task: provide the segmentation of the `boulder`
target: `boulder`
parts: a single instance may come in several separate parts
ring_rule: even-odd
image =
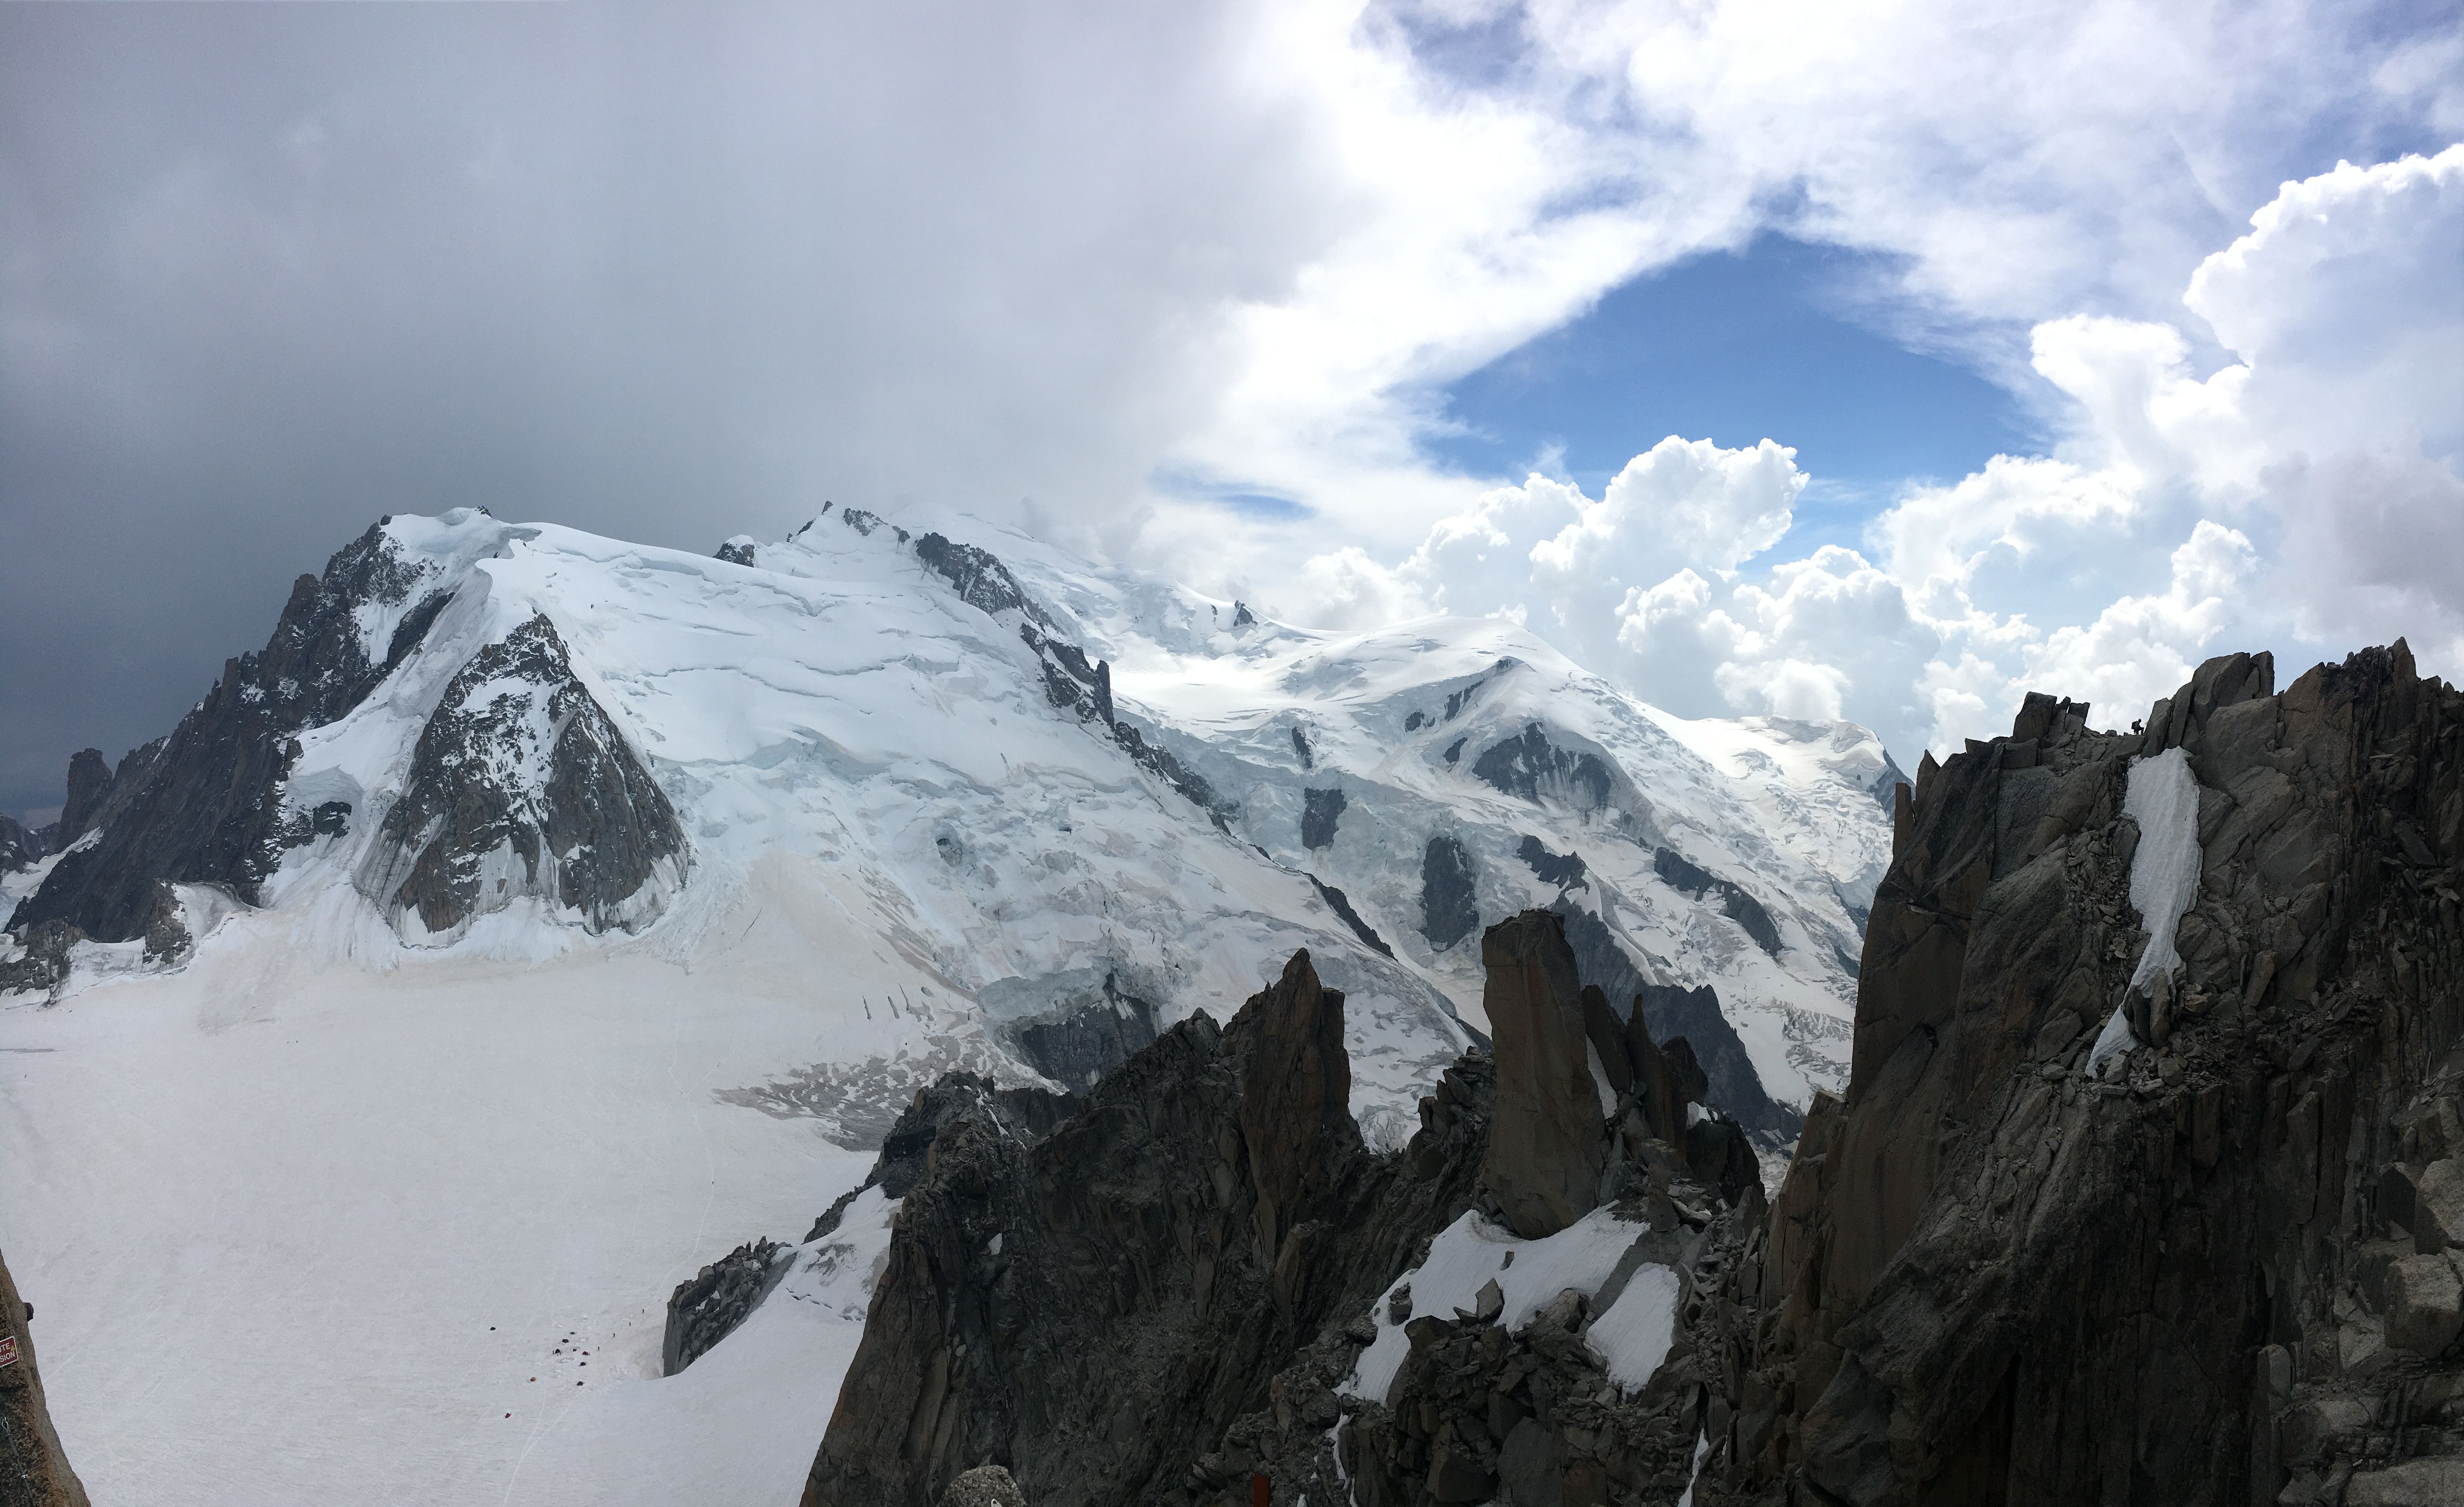
[[[2464,1326],[2464,1290],[2453,1266],[2444,1254],[2414,1254],[2395,1260],[2386,1278],[2387,1299],[2387,1341],[2389,1345],[2424,1357],[2435,1357],[2446,1349]]]
[[[2413,1190],[2411,1229],[2420,1251],[2432,1252],[2451,1247],[2464,1247],[2464,1159],[2449,1158],[2434,1162],[2422,1171]]]
[[[1479,1178],[1510,1228],[1523,1238],[1540,1238],[1562,1230],[1595,1207],[1605,1159],[1598,1091],[1591,1075],[1576,967],[1560,916],[1535,909],[1486,929],[1481,945],[1487,977],[1484,994],[1497,1069],[1495,1117]]]

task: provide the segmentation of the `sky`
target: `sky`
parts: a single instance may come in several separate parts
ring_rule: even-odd
[[[970,513],[1329,630],[1436,612],[1509,613],[1635,694],[1686,716],[1847,717],[1877,729],[1901,760],[2002,730],[2027,689],[2069,694],[2123,726],[2212,653],[2273,649],[2280,673],[2403,633],[2432,674],[2464,668],[2464,27],[2448,3],[1494,3],[1490,0],[1018,5],[921,0],[905,6],[19,5],[0,7],[0,809],[46,814],[75,748],[121,752],[169,728],[234,654],[262,645],[290,585],[384,514],[469,504],[686,549],[785,533],[831,499],[927,522]]]

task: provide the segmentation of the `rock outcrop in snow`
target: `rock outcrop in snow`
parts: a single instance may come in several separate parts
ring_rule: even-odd
[[[1921,771],[1866,937],[1849,1093],[1819,1099],[1770,1219],[1705,1303],[1690,1335],[1708,1450],[1699,1503],[2452,1502],[2464,1485],[2464,1353],[2456,1264],[2464,1255],[2464,696],[2416,672],[2402,642],[2314,669],[2277,695],[2266,655],[2212,659],[2129,735],[2089,732],[2082,707],[2031,696],[2013,732]],[[2143,775],[2187,781],[2192,854],[2149,854],[2166,800],[2143,799]],[[2129,1024],[2123,1048],[2091,1072],[2096,1029],[2114,1013]]]
[[[0,874],[17,873],[29,868],[49,850],[41,834],[4,813],[0,813]]]
[[[655,919],[685,879],[687,847],[674,809],[608,716],[580,681],[554,624],[541,612],[477,651],[449,683],[419,736],[401,794],[384,813],[382,839],[362,865],[363,889],[405,932],[422,941],[457,939],[475,917],[536,896],[579,916],[589,931],[640,929]]]

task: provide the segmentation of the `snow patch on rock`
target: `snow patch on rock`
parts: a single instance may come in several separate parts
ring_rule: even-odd
[[[2129,771],[2123,812],[2139,825],[2141,836],[2130,865],[2129,895],[2148,937],[2128,986],[2140,991],[2181,964],[2175,942],[2179,920],[2196,899],[2201,869],[2197,829],[2198,788],[2186,750],[2176,747],[2133,762]],[[2086,1068],[2093,1074],[2108,1058],[2137,1044],[2124,1007],[2117,1007],[2091,1049]]]
[[[1511,1333],[1569,1288],[1590,1296],[1606,1285],[1645,1230],[1602,1207],[1554,1235],[1526,1241],[1475,1211],[1467,1211],[1431,1241],[1426,1260],[1396,1280],[1372,1305],[1377,1336],[1362,1353],[1351,1377],[1337,1389],[1346,1394],[1383,1403],[1411,1346],[1404,1328],[1416,1317],[1450,1318],[1474,1311],[1482,1286],[1494,1279],[1503,1293],[1504,1306],[1496,1321]],[[1621,1314],[1617,1323],[1590,1342],[1619,1376],[1650,1359],[1639,1374],[1645,1379],[1664,1355],[1673,1332],[1674,1275],[1664,1268],[1647,1266],[1637,1270],[1601,1321]],[[1410,1288],[1409,1313],[1397,1321],[1390,1311],[1396,1293]],[[1664,1277],[1669,1312],[1652,1318]]]

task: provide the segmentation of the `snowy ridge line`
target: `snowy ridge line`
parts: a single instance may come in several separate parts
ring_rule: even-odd
[[[1277,858],[1331,881],[1380,937],[1468,1010],[1478,986],[1470,951],[1430,933],[1419,875],[1425,842],[1441,834],[1463,846],[1476,914],[1486,918],[1560,898],[1515,857],[1527,837],[1588,861],[1577,901],[1641,924],[1616,928],[1633,964],[1651,982],[1713,985],[1774,1097],[1801,1105],[1814,1087],[1844,1082],[1844,1035],[1814,1051],[1790,1040],[1793,1010],[1849,1020],[1865,908],[1887,859],[1884,806],[1899,770],[1862,729],[1769,719],[1697,724],[1639,705],[1510,625],[1436,619],[1356,634],[1318,633],[1258,618],[1233,628],[1231,607],[1125,571],[1088,567],[1030,540],[1005,535],[998,547],[1024,587],[1110,666],[1115,700],[1164,721],[1173,751],[1244,810],[1237,829]],[[1646,871],[1661,848],[1723,882],[1706,906]],[[1755,942],[1720,910],[1766,911],[1781,945],[1767,966],[1740,955]],[[1344,795],[1331,846],[1312,846],[1302,832],[1312,795]],[[1496,781],[1478,774],[1480,759],[1538,727],[1539,744],[1491,761]],[[1372,822],[1381,829],[1367,853],[1353,847],[1353,834]],[[1608,858],[1603,841],[1642,860]]]
[[[995,979],[1063,975],[1105,955],[1144,975],[1167,1024],[1205,991],[1244,991],[1279,947],[1355,955],[1388,996],[1479,1024],[1478,922],[1538,903],[1600,916],[1621,968],[1653,985],[1711,986],[1759,1084],[1784,1105],[1843,1079],[1846,1047],[1802,1020],[1849,1018],[1863,909],[1888,853],[1880,803],[1896,769],[1869,735],[1844,724],[1686,722],[1632,701],[1510,624],[1438,618],[1363,633],[1316,633],[991,529],[995,549],[829,508],[776,544],[733,540],[715,560],[461,512],[385,521],[363,541],[391,594],[343,605],[355,644],[394,643],[435,603],[415,641],[355,705],[301,732],[275,796],[289,846],[253,896],[320,959],[389,970],[430,954],[519,961],[642,949],[696,969],[714,966],[763,863],[841,868],[810,900],[957,998]],[[479,657],[536,621],[559,640],[563,665],[531,684],[466,685],[458,701],[505,713],[456,764],[506,814],[467,833],[394,818],[453,686]],[[606,720],[583,752],[632,764],[673,812],[674,832],[561,820],[550,751],[574,723],[539,715],[555,697],[585,698]],[[407,897],[406,873],[424,860],[443,874]],[[1432,888],[1431,848],[1443,847],[1450,893]],[[1552,856],[1545,874],[1520,856],[1528,843]],[[584,795],[625,787],[619,766]]]

